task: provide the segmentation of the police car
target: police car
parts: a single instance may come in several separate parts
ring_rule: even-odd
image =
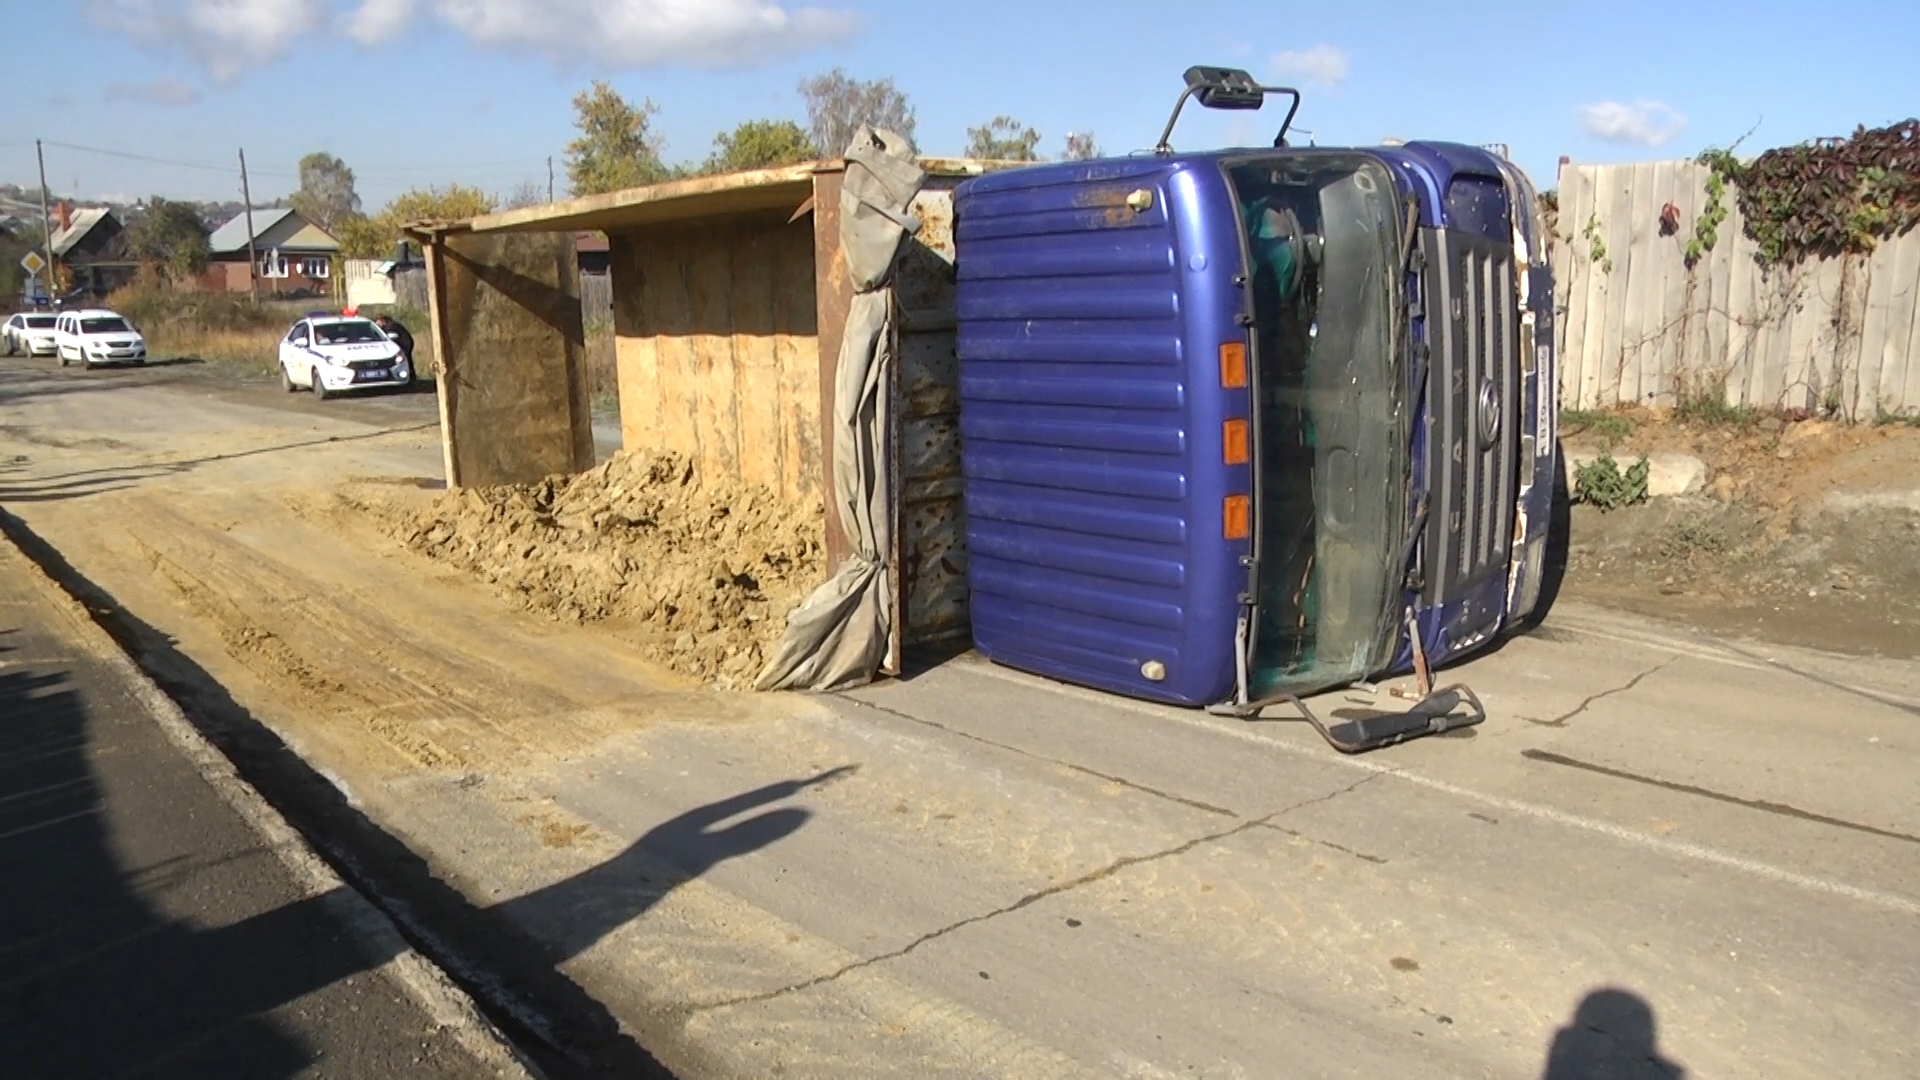
[[[346,392],[377,387],[409,387],[414,380],[411,365],[398,344],[370,319],[347,313],[310,312],[293,326],[278,345],[283,388],[289,392],[301,389],[311,390],[321,400]]]

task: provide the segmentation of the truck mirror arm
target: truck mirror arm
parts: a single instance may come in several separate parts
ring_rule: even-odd
[[[1258,109],[1268,94],[1287,95],[1290,99],[1290,105],[1272,145],[1276,148],[1286,147],[1286,136],[1301,104],[1302,98],[1299,90],[1289,87],[1259,86],[1257,99],[1223,98],[1219,104],[1210,105],[1204,95],[1201,103],[1207,107],[1239,109]],[[1209,83],[1189,84],[1180,95],[1153,152],[1160,156],[1169,156],[1175,153],[1170,143],[1172,133],[1187,102],[1197,94],[1206,94],[1215,88]],[[1250,100],[1252,104],[1243,104],[1242,100]],[[1227,104],[1230,99],[1234,104]]]

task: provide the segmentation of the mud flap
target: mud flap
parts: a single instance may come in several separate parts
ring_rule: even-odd
[[[1419,737],[1437,735],[1478,725],[1487,718],[1479,698],[1465,684],[1454,684],[1434,690],[1403,713],[1379,713],[1327,726],[1297,695],[1287,694],[1247,704],[1224,704],[1211,707],[1208,712],[1251,720],[1258,719],[1265,708],[1283,703],[1291,705],[1335,750],[1351,755],[1392,746]]]

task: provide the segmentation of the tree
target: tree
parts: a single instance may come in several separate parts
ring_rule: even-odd
[[[544,205],[550,202],[546,188],[534,181],[528,180],[518,183],[502,205],[503,209],[518,209]]]
[[[12,233],[0,229],[0,297],[18,297],[25,286],[25,271],[18,261],[32,248],[28,241]]]
[[[791,120],[750,120],[742,123],[731,132],[718,135],[714,141],[714,150],[703,169],[709,173],[737,172],[799,163],[817,159],[822,155],[807,130]]]
[[[356,191],[354,173],[341,159],[325,152],[316,152],[304,156],[299,163],[300,188],[291,198],[291,205],[305,219],[330,233],[361,211],[361,200]]]
[[[197,208],[189,203],[169,200],[156,196],[150,200],[146,210],[130,223],[127,241],[129,251],[145,268],[167,284],[191,278],[205,269],[209,257],[208,230]]]
[[[903,93],[896,89],[891,78],[865,82],[851,78],[839,67],[825,74],[801,81],[798,88],[807,109],[813,144],[827,155],[840,155],[848,148],[861,125],[889,131],[905,139],[910,150],[917,150],[914,110]]]
[[[1038,161],[1037,148],[1041,138],[1038,132],[1021,124],[1011,117],[1003,115],[995,118],[982,127],[968,129],[969,139],[966,156],[982,160],[1013,161]]]
[[[1077,161],[1092,160],[1101,157],[1102,153],[1092,132],[1078,133],[1070,133],[1066,136],[1065,147],[1062,153],[1062,161]]]
[[[343,226],[336,236],[341,245],[341,254],[348,258],[389,258],[395,243],[403,237],[403,227],[410,222],[434,220],[459,220],[492,212],[498,204],[494,197],[478,189],[454,183],[444,188],[434,187],[410,190],[399,195],[375,216],[357,215]]]
[[[604,81],[595,80],[590,88],[572,99],[580,135],[567,145],[566,166],[572,192],[576,195],[596,194],[654,183],[666,177],[668,171],[661,161],[659,140],[649,132],[650,121],[659,109],[650,99],[635,107]]]

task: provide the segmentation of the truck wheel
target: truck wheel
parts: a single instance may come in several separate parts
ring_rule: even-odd
[[[330,395],[317,371],[317,368],[310,368],[310,388],[318,401],[327,401]]]

